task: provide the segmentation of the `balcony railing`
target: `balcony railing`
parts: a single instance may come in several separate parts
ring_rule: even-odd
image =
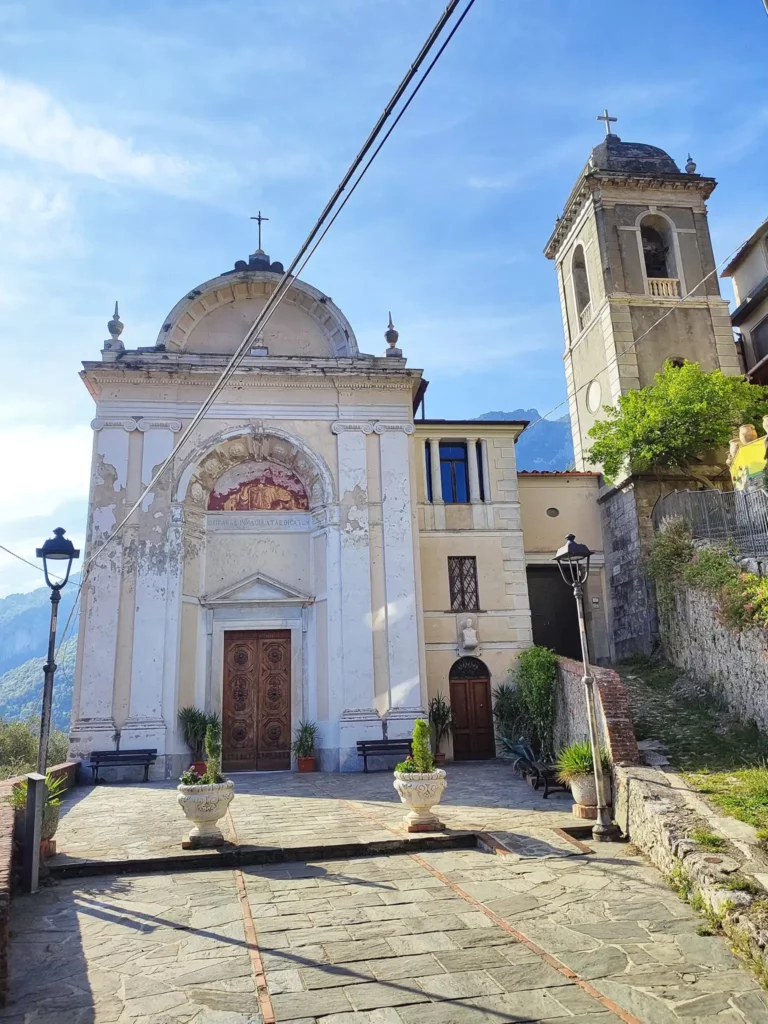
[[[583,330],[592,319],[592,310],[591,301],[580,311],[579,316],[580,330]]]
[[[671,298],[676,298],[680,296],[680,283],[678,279],[670,278],[647,278],[649,295],[656,297]]]

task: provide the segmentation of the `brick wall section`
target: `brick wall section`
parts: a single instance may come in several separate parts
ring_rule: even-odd
[[[601,743],[607,747],[614,763],[638,764],[639,757],[629,697],[620,676],[613,669],[592,666],[591,671],[595,679],[598,725],[601,736]],[[556,750],[589,736],[586,698],[582,679],[583,669],[581,663],[567,658],[559,658],[557,675],[556,716],[554,735]]]
[[[13,845],[14,812],[8,803],[4,801],[0,803],[0,1006],[4,1006],[7,994],[8,978],[9,923],[11,890],[11,873]]]

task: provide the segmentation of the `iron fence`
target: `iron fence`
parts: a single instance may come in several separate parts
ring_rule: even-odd
[[[683,518],[690,526],[694,537],[717,544],[733,544],[742,556],[764,560],[768,559],[768,492],[761,488],[751,490],[726,492],[715,490],[689,491],[677,491],[660,498],[653,510],[654,527],[658,530],[663,518],[677,516]]]

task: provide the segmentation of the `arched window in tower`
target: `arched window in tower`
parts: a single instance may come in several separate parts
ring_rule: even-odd
[[[584,329],[592,317],[592,311],[588,279],[583,246],[579,244],[575,249],[572,259],[572,275],[574,294],[579,327],[579,332]]]
[[[641,243],[649,294],[659,297],[678,297],[680,293],[678,276],[675,259],[673,232],[669,222],[662,217],[651,215],[642,219],[640,226]]]

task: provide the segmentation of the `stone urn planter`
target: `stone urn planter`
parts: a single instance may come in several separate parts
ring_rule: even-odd
[[[225,815],[234,795],[234,784],[230,779],[220,783],[208,784],[178,785],[178,802],[187,817],[194,824],[189,833],[188,844],[184,842],[183,846],[221,846],[225,841],[217,822]]]
[[[584,775],[570,779],[570,787],[575,803],[587,807],[597,807],[597,793],[594,775]]]
[[[408,806],[409,812],[403,817],[408,832],[438,831],[445,828],[432,810],[440,801],[446,786],[446,772],[440,768],[433,771],[424,773],[395,771],[393,784],[402,802]]]

